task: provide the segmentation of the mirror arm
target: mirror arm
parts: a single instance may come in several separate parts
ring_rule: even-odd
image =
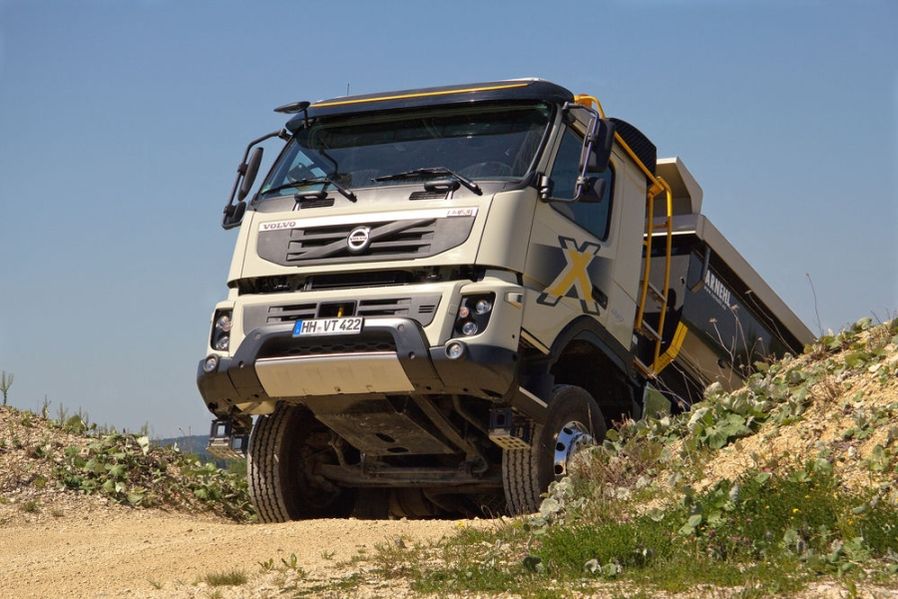
[[[252,148],[256,145],[273,137],[279,137],[283,139],[288,139],[283,137],[285,130],[282,129],[277,131],[267,134],[251,141],[247,146],[241,162],[237,168],[237,176],[234,183],[227,203],[225,209],[225,214],[228,214],[228,209],[233,206],[235,197],[242,179],[246,172],[247,166],[247,159]]]
[[[584,140],[580,158],[580,173],[575,184],[574,202],[581,197],[587,184],[587,174],[590,154],[592,153],[599,124],[601,118],[598,112],[590,106],[586,106],[575,102],[566,102],[561,110],[568,111],[577,109],[586,111],[591,116]]]

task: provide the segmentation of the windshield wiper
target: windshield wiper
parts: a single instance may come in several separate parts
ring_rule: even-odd
[[[325,186],[330,185],[334,187],[337,191],[349,200],[353,202],[357,202],[357,196],[350,190],[346,188],[330,177],[325,177],[306,178],[282,184],[264,191],[261,195],[265,195],[286,189],[293,188],[303,187],[308,185],[321,184]]]
[[[376,182],[405,179],[418,178],[422,176],[448,176],[454,179],[467,188],[478,195],[482,195],[482,190],[478,184],[448,168],[442,167],[425,167],[411,170],[389,175],[384,175],[371,179]]]

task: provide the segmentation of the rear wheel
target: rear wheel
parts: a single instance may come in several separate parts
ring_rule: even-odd
[[[257,419],[250,438],[247,456],[247,476],[251,498],[261,522],[282,522],[301,519],[349,516],[356,500],[354,490],[337,486],[316,473],[321,463],[336,463],[336,457],[328,442],[330,433],[307,409],[282,404],[271,414]]]
[[[531,448],[503,450],[502,473],[508,511],[513,515],[532,513],[539,509],[540,497],[547,489],[551,481],[559,479],[566,474],[569,461],[582,448],[603,441],[607,429],[600,408],[590,394],[580,387],[568,385],[555,385],[548,406],[548,419],[542,427],[536,426],[532,433]]]

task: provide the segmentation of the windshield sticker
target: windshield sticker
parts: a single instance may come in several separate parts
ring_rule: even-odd
[[[258,231],[263,232],[268,232],[300,228],[354,224],[366,224],[393,221],[464,217],[471,218],[476,217],[479,209],[475,207],[463,207],[461,208],[397,211],[366,214],[349,214],[345,215],[283,220],[260,223]]]

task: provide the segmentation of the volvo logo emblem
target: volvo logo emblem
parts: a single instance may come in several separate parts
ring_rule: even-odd
[[[360,253],[367,249],[370,244],[370,227],[364,226],[359,226],[351,231],[347,238],[347,242],[348,250],[352,253]]]

